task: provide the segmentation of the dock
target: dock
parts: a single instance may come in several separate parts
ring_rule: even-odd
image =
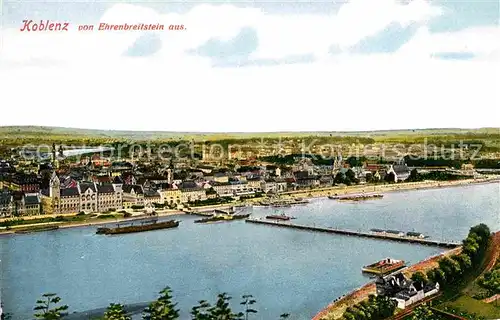
[[[455,248],[461,245],[459,242],[451,242],[437,241],[413,237],[397,236],[386,234],[377,234],[366,232],[332,228],[309,226],[286,222],[270,221],[250,218],[245,220],[248,223],[260,224],[278,227],[288,228],[302,230],[335,234],[365,238],[377,239],[382,240],[402,242],[431,246],[447,248]]]

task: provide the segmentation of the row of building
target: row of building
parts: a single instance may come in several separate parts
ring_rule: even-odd
[[[56,170],[50,167],[40,167],[39,173],[16,173],[11,170],[3,170],[0,174],[0,213],[3,217],[13,215],[56,214],[86,212],[103,212],[138,207],[152,207],[156,204],[174,207],[211,198],[251,196],[257,193],[277,193],[304,188],[323,187],[333,186],[336,175],[347,175],[349,170],[362,184],[368,175],[381,179],[392,171],[398,181],[406,179],[411,171],[404,164],[390,165],[368,165],[358,168],[347,168],[338,161],[332,166],[315,166],[307,159],[300,161],[295,166],[256,166],[243,170],[237,169],[221,171],[217,168],[201,165],[195,168],[176,170],[171,166],[152,172],[142,172],[129,163],[116,163],[111,166],[104,166],[99,161],[99,166],[94,167],[96,159],[95,160],[67,170]]]

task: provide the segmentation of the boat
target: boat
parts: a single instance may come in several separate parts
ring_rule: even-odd
[[[283,213],[281,214],[270,215],[266,216],[266,219],[278,220],[282,220],[287,221],[292,219],[296,219],[293,217],[287,216]]]
[[[386,275],[393,272],[403,268],[406,266],[406,262],[403,260],[398,260],[390,258],[386,258],[386,259],[378,261],[378,262],[365,266],[362,268],[362,272],[367,273],[378,275]]]
[[[309,200],[301,198],[295,198],[293,204],[308,204],[309,202]]]
[[[15,233],[20,234],[26,234],[34,232],[40,232],[47,231],[58,230],[60,226],[54,225],[51,226],[36,226],[24,228],[21,228],[15,231]]]
[[[250,213],[249,214],[245,214],[221,215],[214,215],[210,217],[199,219],[194,221],[194,223],[206,223],[224,221],[229,221],[245,219],[249,217]]]
[[[105,227],[101,227],[97,229],[96,234],[106,234],[104,235],[122,234],[140,232],[156,230],[172,228],[175,228],[179,226],[180,221],[172,220],[165,221],[161,222],[154,221],[146,224],[138,225],[118,226],[114,228]]]
[[[383,194],[357,194],[353,195],[348,195],[336,196],[338,195],[332,196],[328,196],[329,199],[342,201],[359,201],[372,199],[383,198]]]
[[[278,208],[281,207],[291,207],[291,204],[287,203],[276,203],[271,206]]]

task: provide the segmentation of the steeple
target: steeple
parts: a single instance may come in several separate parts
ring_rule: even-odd
[[[61,158],[64,157],[63,150],[62,144],[61,146],[60,144],[58,151],[59,158],[60,156]]]
[[[54,172],[52,174],[49,184],[49,194],[51,198],[59,198],[60,196],[60,181],[54,170]]]
[[[54,142],[52,145],[52,161],[54,162],[56,159],[56,147]]]

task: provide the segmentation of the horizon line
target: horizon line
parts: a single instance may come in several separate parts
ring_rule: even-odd
[[[418,128],[405,128],[387,129],[365,130],[320,130],[316,131],[308,130],[301,130],[293,131],[295,130],[267,131],[235,131],[231,132],[227,131],[178,131],[156,130],[145,130],[123,129],[102,129],[92,128],[72,127],[56,126],[34,125],[0,125],[0,130],[5,129],[40,129],[44,130],[51,129],[76,130],[81,131],[97,131],[114,132],[137,133],[154,133],[187,134],[194,134],[198,135],[209,134],[224,134],[228,135],[235,134],[276,134],[291,133],[295,134],[320,133],[372,133],[383,132],[406,131],[418,131],[447,130],[479,130],[498,129],[500,132],[500,127],[440,127]]]

